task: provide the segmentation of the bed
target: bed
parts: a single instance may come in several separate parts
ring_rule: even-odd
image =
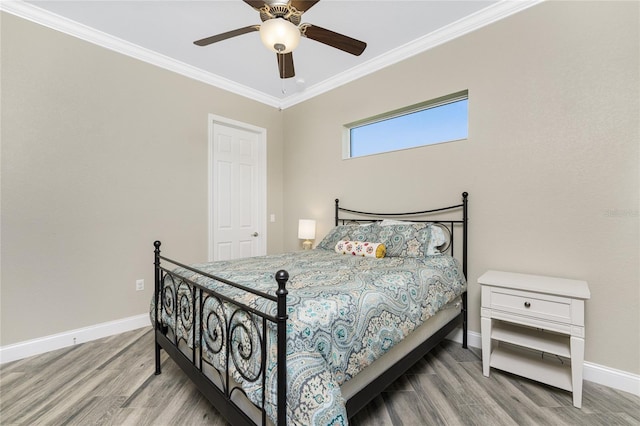
[[[463,347],[467,346],[467,302],[466,298],[468,195],[465,191],[461,203],[445,207],[404,213],[373,213],[344,208],[335,199],[335,226],[316,248],[304,251],[194,265],[187,265],[161,255],[159,240],[154,242],[155,290],[150,312],[155,331],[156,374],[161,374],[161,350],[165,351],[181,368],[219,412],[233,425],[275,424],[280,425],[343,424],[461,324]]]

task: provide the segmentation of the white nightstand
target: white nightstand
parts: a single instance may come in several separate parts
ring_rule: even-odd
[[[482,339],[483,374],[488,377],[492,367],[548,384],[565,390],[573,392],[573,406],[581,408],[582,401],[582,385],[584,354],[584,300],[591,298],[587,283],[583,281],[497,271],[488,271],[477,280],[482,287],[481,331]]]

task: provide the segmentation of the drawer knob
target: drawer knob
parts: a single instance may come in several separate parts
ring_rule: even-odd
[[[525,308],[529,308],[531,306],[530,302],[527,301],[525,302],[524,303]]]

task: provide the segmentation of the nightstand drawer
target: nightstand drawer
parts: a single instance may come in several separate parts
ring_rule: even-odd
[[[508,293],[495,289],[491,291],[490,302],[490,308],[503,311],[536,318],[546,319],[566,323],[571,323],[571,303],[570,299],[555,297],[541,297],[537,294],[528,294],[524,292],[511,291]]]

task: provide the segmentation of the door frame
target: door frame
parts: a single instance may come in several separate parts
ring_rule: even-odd
[[[236,128],[257,134],[257,148],[258,164],[257,168],[258,178],[258,184],[256,190],[256,195],[258,199],[257,206],[258,219],[257,226],[260,237],[258,241],[258,252],[263,255],[266,254],[267,238],[267,210],[266,201],[267,193],[266,152],[267,130],[264,128],[213,114],[209,113],[208,118],[208,202],[208,260],[213,262],[214,250],[214,226],[213,228],[215,210],[213,206],[214,195],[213,191],[214,163],[214,151],[213,147],[214,139],[214,125],[217,124]]]

